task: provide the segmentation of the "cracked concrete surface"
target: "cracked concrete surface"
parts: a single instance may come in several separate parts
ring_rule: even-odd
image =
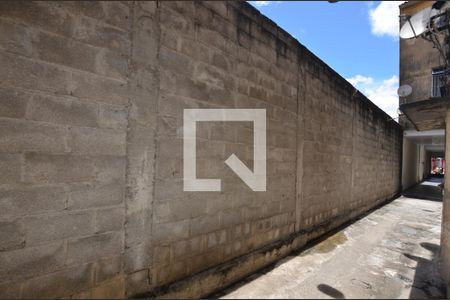
[[[442,203],[439,202],[401,197],[391,203],[373,212],[365,217],[308,249],[284,259],[273,267],[253,275],[215,296],[225,298],[422,298],[445,298],[443,286],[438,273],[438,257],[441,225]]]

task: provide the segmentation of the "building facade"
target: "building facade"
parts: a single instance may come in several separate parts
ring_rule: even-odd
[[[441,69],[443,64],[442,59],[437,50],[433,48],[433,44],[421,37],[408,39],[400,39],[400,86],[410,86],[412,89],[411,93],[406,96],[399,96],[400,105],[409,104],[435,98],[438,94],[439,88],[439,83],[437,71]],[[408,113],[403,112],[400,116],[399,122],[404,129],[403,152],[403,160],[402,181],[403,189],[407,189],[421,181],[431,173],[431,166],[430,162],[433,157],[443,157],[445,145],[444,132],[443,127],[422,129],[420,131],[417,127],[408,117]],[[433,1],[409,1],[400,6],[400,27],[407,23],[407,17],[415,14],[424,9],[432,7]]]
[[[448,35],[443,31],[436,36],[444,48],[444,52],[440,53],[433,43],[420,36],[413,38],[400,40],[400,86],[411,86],[411,92],[404,97],[400,97],[400,109],[403,114],[400,118],[400,123],[405,129],[403,147],[403,186],[406,188],[418,182],[436,170],[432,170],[433,158],[443,159],[450,156],[449,135],[450,131],[449,106],[450,95],[447,91],[448,87],[447,76],[442,75],[447,73],[446,59],[448,48]],[[441,270],[445,281],[450,285],[450,193],[449,189],[450,183],[449,177],[445,175],[445,187],[443,205],[441,252],[442,265]],[[435,1],[408,1],[400,6],[400,27],[409,25],[408,18],[424,10],[429,9],[434,5]]]

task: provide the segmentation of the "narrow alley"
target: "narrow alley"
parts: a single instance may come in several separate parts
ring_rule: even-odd
[[[172,299],[239,298],[450,298],[450,110],[450,1],[223,1],[0,1],[0,299]]]
[[[401,197],[370,214],[312,247],[298,254],[286,258],[271,268],[256,274],[216,296],[223,298],[411,298],[445,298],[444,289],[437,270],[442,208],[441,202]]]

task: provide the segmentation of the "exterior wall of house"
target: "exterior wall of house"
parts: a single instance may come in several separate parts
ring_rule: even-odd
[[[402,187],[404,191],[419,182],[419,178],[417,170],[418,163],[419,159],[418,154],[418,145],[409,139],[405,138],[403,140],[403,148],[402,179]]]
[[[437,50],[433,48],[433,44],[419,37],[410,39],[400,39],[400,86],[407,84],[412,87],[412,92],[409,96],[400,98],[400,103],[406,103],[425,100],[431,98],[432,82],[432,69],[441,66],[443,62]],[[410,16],[433,4],[433,1],[407,1],[409,2],[400,6],[400,15]],[[400,18],[400,28],[406,23],[406,18]]]
[[[400,40],[400,85],[409,84],[412,88],[412,93],[408,97],[400,98],[400,104],[412,102],[428,100],[431,96],[432,86],[432,78],[431,73],[432,69],[444,65],[438,50],[433,48],[433,44],[421,38],[416,39]],[[450,267],[449,259],[450,247],[448,236],[449,236],[449,222],[450,218],[448,201],[449,196],[448,187],[444,191],[441,248],[441,258],[442,262],[441,271],[443,277],[446,282],[448,293],[450,292],[450,277],[449,273]],[[412,15],[425,8],[430,6],[435,2],[429,1],[410,1],[400,6],[400,15]],[[429,169],[429,156],[424,155],[421,159],[421,179],[425,176]],[[404,116],[400,122],[404,128],[412,128],[412,125]],[[446,134],[446,146],[449,142],[448,132],[449,120],[448,115],[445,121],[447,129]],[[448,176],[446,176],[446,186],[448,186]],[[448,158],[448,145],[445,154]],[[405,21],[401,19],[400,25],[403,25]],[[421,152],[425,153],[424,148]]]
[[[306,242],[356,217],[400,192],[402,132],[398,125],[311,52],[245,2],[0,2],[0,167],[0,297],[127,297],[148,292],[176,297],[199,297],[239,279],[303,246]],[[184,108],[265,108],[267,116],[267,192],[253,192],[223,163],[233,152],[251,168],[253,164],[253,124],[246,122],[205,122],[197,125],[197,173],[199,178],[222,178],[222,192],[183,192],[183,112]]]
[[[444,188],[443,207],[442,228],[441,235],[441,273],[446,284],[447,288],[447,296],[450,297],[450,231],[450,192],[448,187],[450,186],[450,176],[445,176]],[[450,111],[447,111],[446,122],[446,143],[445,156],[450,158]]]

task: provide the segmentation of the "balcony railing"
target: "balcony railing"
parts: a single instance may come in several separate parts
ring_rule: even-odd
[[[443,68],[436,68],[432,70],[432,86],[431,97],[449,97],[450,95],[450,86],[449,82],[450,76],[450,68],[445,69]]]

